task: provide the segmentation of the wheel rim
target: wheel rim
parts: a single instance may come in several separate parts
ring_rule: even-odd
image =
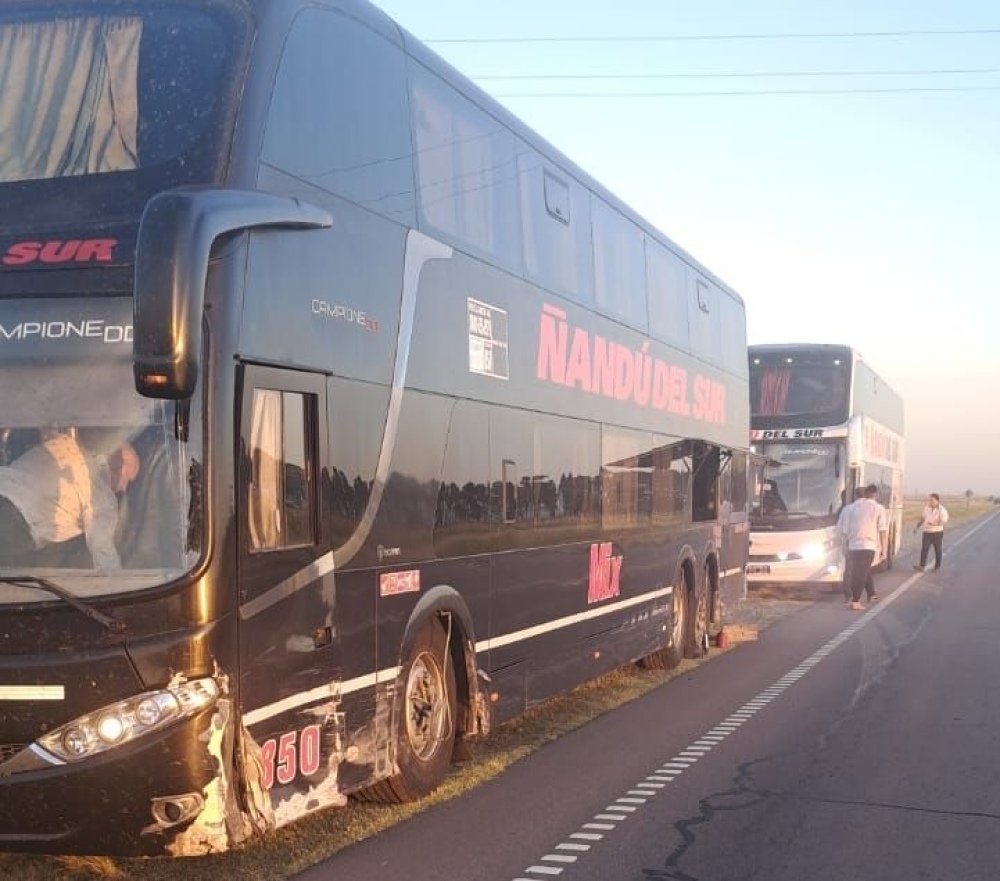
[[[686,588],[683,579],[680,579],[678,584],[675,584],[673,594],[673,628],[671,634],[671,644],[675,646],[679,646],[683,644],[686,622],[687,605],[685,593]]]
[[[709,609],[711,588],[710,579],[706,572],[705,581],[705,587],[696,603],[695,624],[695,641],[699,648],[704,648],[707,644],[709,624]]]
[[[444,738],[447,723],[446,704],[447,700],[443,672],[436,658],[425,652],[417,656],[410,668],[407,680],[406,701],[406,732],[413,754],[422,761],[428,761],[433,757]]]

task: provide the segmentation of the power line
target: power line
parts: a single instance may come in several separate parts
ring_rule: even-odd
[[[518,44],[541,43],[619,43],[652,42],[763,40],[844,39],[875,38],[903,38],[925,36],[967,36],[1000,34],[1000,26],[968,29],[944,30],[933,29],[888,31],[864,31],[817,33],[706,34],[667,35],[577,36],[560,37],[554,36],[526,37],[475,37],[428,39],[422,41],[429,44]]]
[[[979,92],[1000,91],[1000,85],[989,86],[897,87],[842,89],[792,89],[758,90],[647,92],[535,92],[514,93],[492,92],[493,97],[500,99],[521,98],[567,99],[574,98],[601,99],[646,98],[721,97],[757,96],[835,95],[869,94],[937,93],[954,92]]]
[[[796,77],[919,76],[994,74],[1000,73],[1000,68],[973,68],[967,69],[866,70],[822,71],[769,71],[682,73],[563,74],[496,74],[470,75],[475,81],[500,80],[637,80],[682,79],[747,78],[761,78],[772,77],[792,78]]]

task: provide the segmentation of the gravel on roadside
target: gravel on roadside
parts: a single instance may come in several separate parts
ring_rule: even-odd
[[[723,611],[721,632],[725,633],[725,639],[731,643],[755,640],[760,632],[777,621],[797,612],[825,597],[830,590],[829,585],[782,585],[766,586],[750,589],[744,598],[726,607]]]

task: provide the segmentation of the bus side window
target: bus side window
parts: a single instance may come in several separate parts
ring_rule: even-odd
[[[255,389],[250,432],[250,477],[248,489],[248,519],[251,552],[266,551],[312,544],[315,539],[313,472],[308,455],[310,418],[315,406],[310,395],[266,389]]]
[[[692,519],[697,522],[717,519],[718,514],[718,487],[720,472],[720,448],[715,445],[696,441],[694,445],[693,467],[694,471],[692,503]]]

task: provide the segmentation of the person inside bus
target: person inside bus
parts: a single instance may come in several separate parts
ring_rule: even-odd
[[[124,441],[106,456],[92,454],[81,446],[74,430],[56,430],[43,433],[41,442],[24,453],[8,465],[0,467],[0,566],[68,566],[80,568],[117,569],[122,567],[114,539],[118,518],[118,497],[139,473],[139,459],[131,445]]]
[[[762,502],[762,513],[766,515],[787,512],[787,507],[777,487],[776,483],[772,480],[765,480],[763,485]]]

